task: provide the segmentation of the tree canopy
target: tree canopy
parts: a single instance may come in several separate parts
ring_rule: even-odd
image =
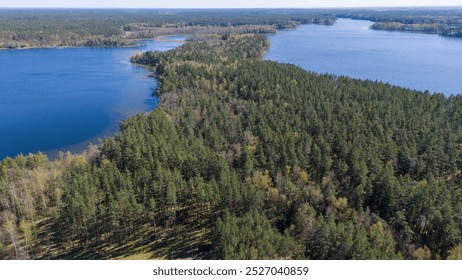
[[[259,60],[269,43],[265,36],[254,34],[221,34],[197,38],[176,49],[165,52],[149,52],[133,57],[132,61],[154,67],[159,82],[158,95],[162,98],[158,108],[148,114],[139,114],[121,123],[119,134],[102,142],[96,151],[79,156],[65,155],[51,163],[41,154],[6,159],[0,163],[0,256],[4,258],[111,258],[134,253],[143,250],[158,258],[286,259],[291,258],[322,259],[435,259],[458,258],[462,235],[461,173],[462,163],[462,97],[423,93],[378,82],[311,73],[293,65]],[[181,235],[182,245],[175,242]]]

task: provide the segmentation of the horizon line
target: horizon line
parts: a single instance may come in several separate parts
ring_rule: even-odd
[[[140,9],[163,10],[167,9],[184,10],[202,10],[207,9],[211,10],[224,9],[369,9],[386,8],[391,9],[426,8],[462,8],[462,3],[461,5],[457,5],[443,6],[439,5],[431,6],[354,6],[332,7],[267,7],[184,7],[186,8],[178,7],[114,7],[79,7],[75,6],[69,7],[45,6],[44,7],[36,6],[21,7],[21,6],[16,7],[0,6],[0,9]]]

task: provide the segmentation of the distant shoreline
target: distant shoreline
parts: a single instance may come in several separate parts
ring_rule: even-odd
[[[107,46],[103,45],[89,46],[82,45],[70,46],[61,46],[57,45],[41,46],[36,46],[18,47],[10,48],[0,47],[0,51],[7,50],[19,50],[42,49],[60,49],[83,48],[131,48],[139,46],[141,41],[148,40],[152,40],[160,42],[166,42],[179,43],[183,44],[186,40],[178,39],[170,39],[167,37],[176,36],[180,36],[176,34],[166,35],[157,36],[153,38],[149,38],[131,39],[129,44],[118,46]]]
[[[187,40],[183,39],[171,39],[167,37],[176,36],[182,36],[180,35],[160,35],[162,36],[158,36],[151,39],[139,39],[142,40],[154,40],[160,42],[164,42],[179,43],[183,44]]]

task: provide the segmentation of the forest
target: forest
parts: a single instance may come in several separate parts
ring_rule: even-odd
[[[62,47],[77,46],[105,46],[109,47],[133,45],[139,39],[150,39],[158,36],[179,34],[184,35],[204,34],[253,33],[273,33],[278,30],[294,28],[301,24],[318,24],[331,25],[335,23],[337,17],[368,20],[375,22],[371,28],[375,29],[393,31],[407,31],[439,34],[443,36],[462,37],[462,8],[444,8],[432,9],[416,8],[414,9],[298,9],[216,9],[212,10],[204,9],[193,10],[143,9],[34,9],[0,9],[0,48]]]
[[[459,7],[452,7],[450,8],[416,8],[400,9],[396,8],[386,9],[371,9],[351,10],[351,9],[325,11],[326,13],[331,12],[339,17],[367,20],[373,21],[375,23],[370,27],[377,30],[398,31],[418,32],[422,33],[437,34],[449,37],[462,37],[462,9]]]
[[[201,33],[273,33],[278,29],[293,28],[301,24],[313,23],[330,25],[335,22],[335,16],[310,10],[286,9],[275,9],[191,10],[131,9],[0,9],[0,48],[55,47],[78,46],[119,46],[132,45],[136,39],[153,38],[157,36],[178,34],[185,35]]]
[[[176,49],[165,52],[148,52],[134,56],[131,62],[151,66],[159,82],[157,93],[161,100],[158,108],[147,114],[138,114],[121,123],[119,133],[78,155],[63,153],[53,162],[41,153],[0,161],[0,259],[378,259],[462,259],[462,97],[415,91],[383,83],[308,72],[296,66],[260,60],[270,43],[265,35],[224,33],[199,36]]]

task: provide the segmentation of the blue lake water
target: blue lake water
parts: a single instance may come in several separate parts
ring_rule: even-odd
[[[415,33],[393,32],[373,30],[369,29],[373,22],[367,21],[344,19],[339,19],[333,26],[304,25],[294,30],[280,32],[270,36],[271,47],[264,58],[270,60],[295,64],[314,72],[349,76],[362,79],[378,80],[405,87],[418,90],[443,93],[447,95],[462,93],[462,38],[447,38],[436,35]]]
[[[149,50],[158,50],[163,51],[180,46],[178,42],[144,41],[138,47],[128,48],[62,48],[15,50],[0,50],[0,160],[7,156],[13,157],[21,153],[26,154],[41,151],[53,157],[59,150],[82,151],[89,142],[96,143],[97,139],[112,135],[116,132],[120,121],[135,113],[149,111],[156,107],[157,99],[151,95],[157,86],[155,79],[148,77],[149,72],[147,68],[129,63],[130,57],[137,52]],[[172,39],[183,39],[178,36]]]
[[[135,113],[149,111],[155,108],[157,100],[151,96],[157,85],[154,79],[146,77],[149,73],[146,68],[130,64],[129,59],[135,52],[150,50],[166,50],[176,47],[179,43],[169,42],[145,41],[143,46],[135,48],[81,48],[57,49],[0,50],[0,160],[7,156],[42,151],[53,157],[60,150],[82,151],[89,142],[96,143],[97,139],[113,135],[117,130],[119,121]],[[350,76],[356,78],[378,80],[418,90],[443,93],[447,95],[462,93],[462,39],[455,39],[425,34],[379,31],[368,29],[372,22],[346,19],[340,19],[332,26],[304,25],[294,30],[280,32],[270,36],[271,46],[264,58],[277,61],[296,64],[310,71]],[[172,39],[184,39],[184,37],[176,37]]]

